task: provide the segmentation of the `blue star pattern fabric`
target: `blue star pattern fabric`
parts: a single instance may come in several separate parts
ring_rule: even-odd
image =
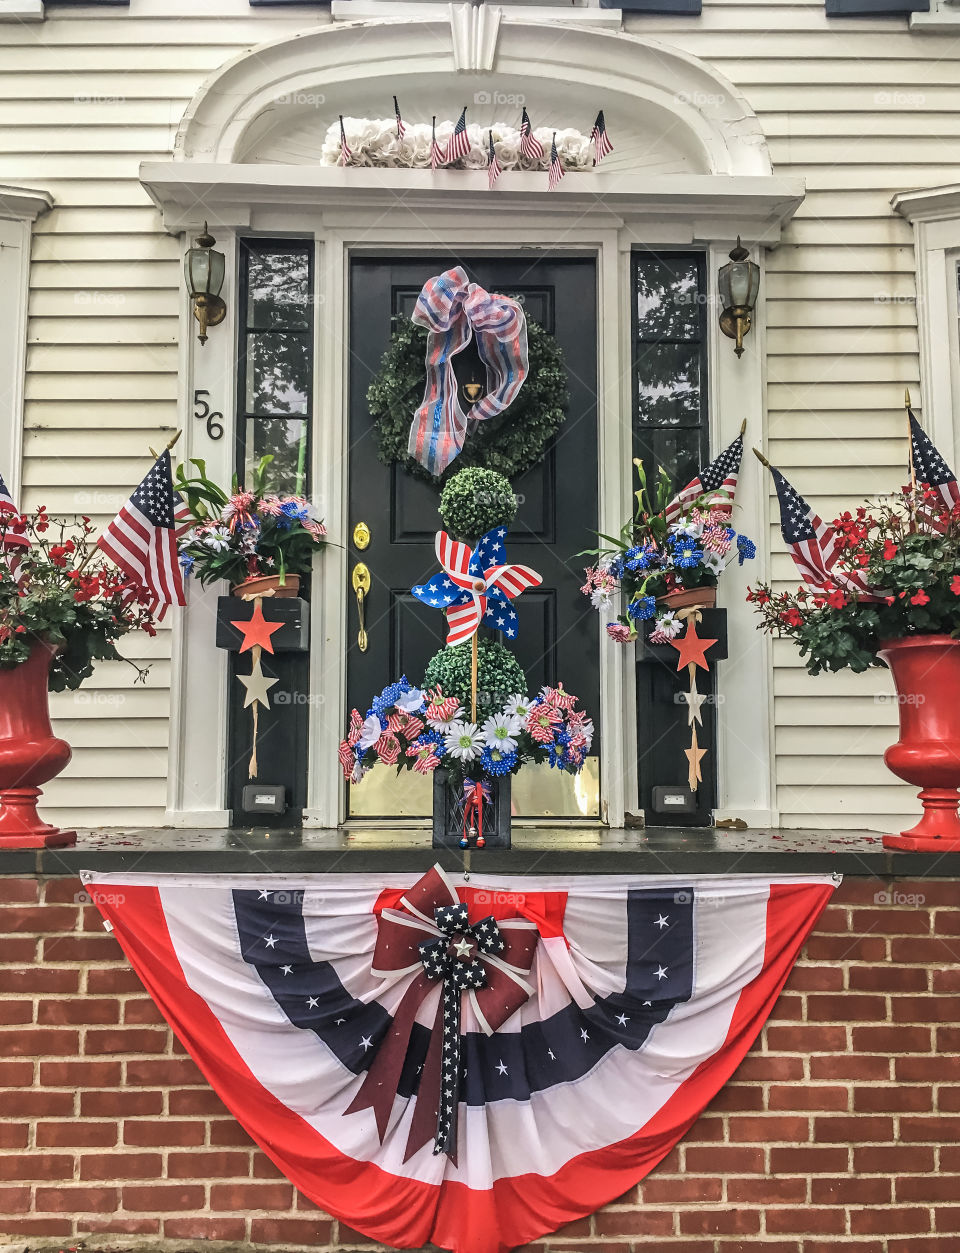
[[[447,644],[460,642],[473,634],[478,620],[512,640],[518,635],[518,615],[510,599],[525,588],[540,583],[540,577],[526,567],[508,564],[505,549],[506,527],[501,526],[492,529],[482,536],[470,554],[465,569],[456,578],[457,544],[453,542],[438,542],[438,554],[445,567],[423,584],[412,587],[412,594],[424,604],[454,613],[448,620],[452,629]],[[465,612],[462,607],[476,605],[475,613]],[[459,620],[463,621],[462,627],[453,625]]]

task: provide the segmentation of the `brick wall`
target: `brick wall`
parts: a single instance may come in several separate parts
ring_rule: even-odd
[[[943,880],[891,882],[847,880],[822,918],[760,1039],[733,1079],[682,1142],[641,1186],[596,1214],[541,1242],[544,1249],[625,1253],[635,1248],[666,1253],[835,1253],[957,1253],[960,1248],[960,882]],[[173,1038],[92,907],[77,903],[78,880],[6,878],[0,884],[0,1234],[34,1247],[48,1237],[62,1244],[86,1234],[123,1236],[125,1248],[162,1238],[179,1242],[206,1239],[318,1248],[370,1243],[299,1196],[238,1127]]]

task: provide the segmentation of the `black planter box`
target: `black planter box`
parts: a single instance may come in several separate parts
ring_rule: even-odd
[[[270,636],[274,652],[303,652],[309,649],[309,602],[302,598],[289,598],[267,597],[260,600],[264,618],[269,622],[282,624],[281,629]],[[253,603],[234,596],[218,597],[216,647],[237,653],[243,641],[242,633],[230,623],[236,621],[248,621],[253,615]]]
[[[712,669],[715,662],[726,659],[728,655],[727,610],[720,608],[709,608],[700,610],[702,620],[695,625],[699,637],[718,641],[706,651],[705,658]],[[655,619],[643,624],[645,628],[643,639],[637,641],[636,661],[655,661],[670,663],[675,669],[678,653],[671,643],[652,645],[647,642],[647,637],[652,629]]]
[[[443,768],[437,768],[433,775],[433,848],[459,848],[464,829],[464,807],[461,784],[452,784]],[[490,780],[491,801],[484,803],[482,831],[486,848],[507,849],[511,848],[511,776]],[[471,840],[470,848],[475,848],[475,842]]]

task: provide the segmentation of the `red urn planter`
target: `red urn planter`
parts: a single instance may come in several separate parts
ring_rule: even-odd
[[[884,835],[883,846],[894,850],[943,852],[960,851],[960,820],[958,814],[960,775],[960,641],[945,635],[920,635],[882,642],[878,654],[891,669],[898,697],[900,738],[884,752],[885,764],[901,779],[921,787],[919,795],[923,805],[923,817],[915,827],[898,835]]]
[[[0,848],[58,847],[76,843],[76,832],[63,831],[42,821],[36,810],[40,787],[61,772],[72,757],[69,744],[53,735],[48,706],[48,676],[57,648],[49,644],[37,643],[32,648],[27,661],[13,668],[0,668]]]

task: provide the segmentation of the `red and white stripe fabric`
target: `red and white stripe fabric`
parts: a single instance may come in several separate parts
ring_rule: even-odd
[[[0,474],[0,560],[21,589],[25,576],[20,572],[23,555],[30,550],[31,544],[27,535],[20,530],[13,530],[13,524],[22,525],[23,520],[3,479]]]
[[[450,604],[446,610],[448,627],[446,642],[449,647],[464,642],[476,633],[488,609],[488,593],[494,588],[511,600],[530,587],[538,586],[542,581],[541,574],[522,564],[505,563],[482,568],[481,554],[485,549],[478,548],[478,557],[475,561],[469,545],[453,539],[443,530],[437,532],[435,543],[437,556],[443,571],[454,585],[471,596],[464,604]],[[420,596],[429,603],[429,598]]]
[[[781,877],[473,876],[468,884],[436,870],[426,875],[170,875],[82,872],[83,881],[140,979],[208,1081],[252,1138],[305,1197],[374,1240],[405,1249],[432,1244],[461,1253],[500,1253],[555,1230],[630,1190],[672,1149],[735,1070],[757,1036],[838,878],[827,876]],[[526,1001],[489,1035],[464,994],[459,1025],[466,1071],[458,1088],[456,1153],[435,1153],[432,1140],[404,1159],[418,1096],[417,1059],[425,1054],[442,985],[433,984],[411,1024],[407,1065],[386,1106],[384,1125],[356,1099],[379,1048],[389,1039],[413,981],[425,977],[415,963],[373,972],[381,912],[394,909],[430,876],[469,910],[470,922],[526,920],[538,928]]]

